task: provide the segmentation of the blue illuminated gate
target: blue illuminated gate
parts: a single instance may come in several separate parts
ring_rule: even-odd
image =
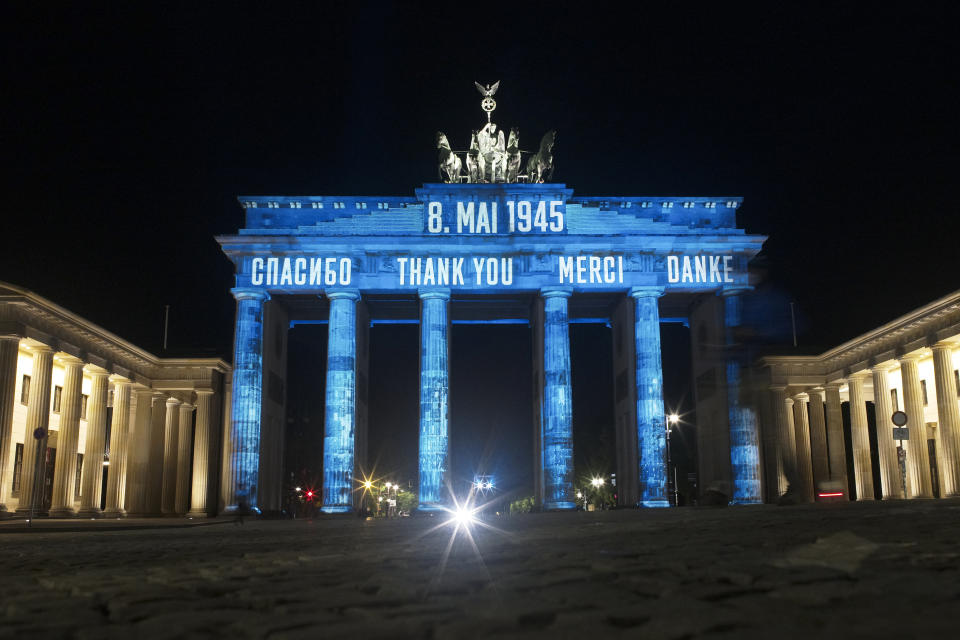
[[[288,327],[264,327],[263,312],[275,305],[283,322],[294,323],[304,308],[326,306],[329,335],[324,434],[323,511],[346,512],[356,508],[364,464],[366,423],[363,345],[369,323],[381,311],[366,302],[388,294],[419,304],[420,344],[420,414],[419,501],[422,510],[440,509],[448,503],[449,375],[448,350],[450,311],[459,296],[513,296],[532,300],[527,317],[534,334],[534,374],[535,494],[542,509],[575,509],[569,335],[570,306],[586,295],[602,300],[599,318],[613,323],[620,351],[616,356],[619,502],[636,506],[669,506],[665,454],[666,440],[659,327],[664,318],[689,320],[692,310],[718,306],[714,329],[727,337],[705,362],[727,390],[722,397],[696,399],[729,419],[730,464],[724,472],[733,485],[736,502],[760,502],[759,442],[756,418],[740,399],[741,362],[731,355],[728,326],[739,323],[739,294],[748,289],[746,262],[759,251],[764,239],[736,228],[737,197],[576,197],[564,184],[426,184],[412,197],[348,196],[243,196],[247,225],[236,234],[217,238],[236,267],[237,316],[232,416],[226,470],[225,510],[266,508],[269,497],[258,494],[259,477],[281,471],[262,468],[259,450],[264,412],[269,411],[263,360],[273,332]]]

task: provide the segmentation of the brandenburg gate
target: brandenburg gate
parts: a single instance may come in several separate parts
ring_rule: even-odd
[[[574,321],[608,322],[613,329],[618,502],[626,506],[668,506],[665,415],[662,385],[660,323],[681,321],[691,326],[698,421],[717,423],[698,440],[701,450],[729,447],[729,477],[734,503],[762,503],[760,444],[756,416],[740,393],[745,363],[735,347],[742,293],[749,289],[746,265],[766,239],[737,229],[735,216],[740,197],[580,197],[564,184],[550,182],[554,134],[550,131],[522,168],[517,132],[511,130],[508,143],[490,120],[493,87],[481,87],[488,124],[472,136],[468,152],[453,152],[443,134],[437,134],[442,181],[423,185],[411,196],[241,196],[247,223],[237,234],[217,238],[236,269],[236,314],[231,419],[224,463],[226,511],[275,509],[279,506],[284,423],[287,329],[301,322],[328,322],[323,463],[322,510],[331,514],[356,509],[366,464],[368,333],[373,323],[401,320],[420,323],[419,511],[439,510],[447,501],[449,414],[450,323],[512,320],[529,322],[533,338],[534,488],[539,507],[549,510],[575,509],[569,326]]]

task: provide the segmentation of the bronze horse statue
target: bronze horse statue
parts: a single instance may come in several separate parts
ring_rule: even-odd
[[[459,183],[460,179],[462,164],[461,160],[452,150],[447,138],[444,133],[438,131],[436,135],[436,143],[439,154],[438,173],[439,180],[443,180],[443,174],[446,173],[447,178],[445,181],[449,183]]]
[[[519,134],[518,129],[512,128],[509,133],[506,149],[506,177],[505,181],[508,183],[517,183],[521,162],[521,153],[519,147]]]
[[[538,152],[528,158],[526,169],[527,169],[527,181],[531,183],[541,183],[549,181],[552,177],[554,168],[552,150],[556,140],[556,130],[550,130],[542,138]]]
[[[473,183],[485,182],[485,159],[480,150],[477,131],[472,131],[470,148],[467,153],[466,162],[468,178],[468,182]]]

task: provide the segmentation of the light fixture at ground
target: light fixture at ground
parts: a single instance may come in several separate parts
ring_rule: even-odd
[[[452,513],[454,522],[460,527],[466,527],[475,522],[475,515],[473,510],[463,505],[456,508]]]

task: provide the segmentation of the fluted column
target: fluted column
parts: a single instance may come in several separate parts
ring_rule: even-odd
[[[118,380],[114,384],[113,406],[110,441],[110,456],[107,479],[107,489],[104,515],[108,517],[118,517],[124,515],[123,500],[125,494],[127,445],[128,439],[132,382],[124,380]]]
[[[818,388],[808,392],[809,400],[810,453],[812,465],[812,471],[815,493],[822,483],[829,480],[829,464],[827,443],[826,424],[824,409],[824,391]]]
[[[33,366],[31,376],[21,472],[20,495],[17,513],[28,514],[33,509],[40,511],[43,505],[43,486],[46,469],[46,455],[51,397],[51,387],[53,356],[53,350],[45,346],[33,347]]]
[[[213,390],[199,390],[195,393],[197,397],[194,436],[193,462],[190,517],[203,517],[208,515],[207,497],[210,472],[212,426],[210,420],[213,394]]]
[[[851,428],[851,435],[855,478],[858,501],[874,499],[872,468],[870,453],[868,426],[864,389],[864,381],[870,372],[859,372],[850,376],[848,380]]]
[[[844,433],[843,427],[840,388],[840,382],[833,382],[826,385],[825,389],[826,411],[826,421],[829,456],[830,480],[841,483],[844,492],[849,500]]]
[[[798,500],[802,502],[813,502],[814,496],[814,490],[810,442],[810,432],[808,407],[809,397],[807,393],[801,393],[794,396],[794,428],[796,463],[797,491]]]
[[[134,421],[128,448],[128,456],[125,507],[128,514],[141,516],[149,513],[147,506],[147,496],[149,477],[149,460],[151,447],[152,390],[145,388],[139,388],[133,391]]]
[[[912,498],[933,498],[929,456],[927,445],[926,425],[924,417],[922,395],[918,366],[919,356],[909,355],[900,359],[904,401],[904,410],[908,418],[907,426],[909,435],[907,457],[908,484]]]
[[[62,360],[64,368],[64,380],[61,393],[60,417],[57,442],[57,457],[55,465],[50,513],[50,517],[65,517],[74,516],[74,502],[78,445],[82,396],[83,361],[70,356],[64,356]]]
[[[776,494],[770,496],[774,501],[788,492],[790,486],[790,478],[793,474],[792,468],[795,466],[793,448],[789,445],[792,437],[791,419],[792,403],[787,394],[787,386],[770,386],[770,400],[774,425],[776,445],[776,452],[774,463],[770,465],[775,474],[771,480],[776,489]]]
[[[172,397],[166,400],[165,413],[163,466],[163,478],[161,494],[161,513],[166,516],[176,515],[176,507],[177,464],[179,429],[179,410],[180,400]]]
[[[177,515],[186,515],[190,505],[190,483],[191,455],[193,447],[193,441],[192,434],[194,405],[185,402],[179,406],[179,426],[176,481],[175,511]]]
[[[145,513],[151,515],[161,515],[164,468],[166,414],[166,404],[167,398],[162,392],[154,392],[151,398],[150,439],[149,456],[147,469]]]
[[[12,474],[12,470],[8,469],[8,462],[13,441],[13,414],[16,400],[15,396],[19,342],[20,338],[15,335],[0,335],[0,518],[4,517],[8,510],[6,503],[10,489],[10,481],[7,476]]]
[[[544,470],[544,510],[575,510],[572,417],[572,390],[570,376],[570,360],[568,302],[571,293],[570,289],[544,289],[541,294],[544,299],[544,370],[542,447]]]
[[[730,455],[733,485],[732,502],[739,504],[759,504],[763,502],[761,477],[759,428],[754,410],[741,399],[743,376],[749,365],[735,332],[742,323],[742,295],[746,289],[732,288],[723,290],[726,355],[726,384],[729,428],[730,432]]]
[[[354,291],[336,291],[327,294],[330,301],[328,331],[328,347],[324,436],[323,503],[321,510],[326,513],[346,513],[353,509],[356,421],[356,304],[360,295]],[[420,457],[422,474],[424,440],[423,435],[423,407],[421,402],[421,420]]]
[[[420,344],[420,414],[419,459],[419,510],[426,511],[437,509],[448,502],[446,486],[449,460],[448,446],[449,418],[448,307],[449,291],[445,290],[420,291],[421,305]]]
[[[636,420],[639,465],[640,505],[648,507],[670,507],[667,493],[666,430],[663,394],[663,382],[658,299],[663,293],[663,287],[636,287],[629,291],[635,302],[636,393],[637,401]]]
[[[258,496],[260,462],[261,416],[262,409],[263,305],[270,297],[264,290],[236,288],[231,290],[237,302],[232,393],[230,449],[224,463],[228,480],[225,490],[225,512],[250,512],[259,513]]]
[[[877,433],[879,465],[881,480],[882,499],[899,499],[904,497],[901,476],[896,447],[896,443],[892,436],[893,425],[891,419],[893,411],[891,403],[888,366],[874,366],[873,370],[874,402]]]
[[[933,345],[933,354],[939,433],[943,458],[937,462],[942,480],[941,497],[960,496],[960,406],[958,406],[957,391],[952,360],[952,344],[943,342]]]
[[[101,513],[102,484],[103,474],[103,460],[106,447],[106,426],[108,383],[108,373],[100,369],[89,369],[88,373],[91,379],[90,393],[87,408],[87,429],[86,433],[84,462],[81,480],[81,503],[79,515],[85,517],[94,517]]]

